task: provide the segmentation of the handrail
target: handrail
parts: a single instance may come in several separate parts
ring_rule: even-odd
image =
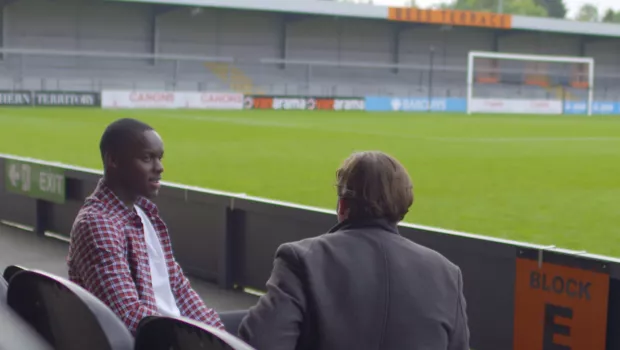
[[[0,48],[0,53],[9,54],[22,54],[45,55],[68,56],[98,57],[115,58],[142,59],[156,59],[179,60],[209,61],[212,62],[226,62],[230,63],[236,60],[232,57],[204,56],[182,55],[160,54],[125,53],[121,52],[98,51],[56,50],[39,49],[19,48]]]

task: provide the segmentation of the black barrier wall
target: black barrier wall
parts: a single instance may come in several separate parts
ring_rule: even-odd
[[[404,237],[436,250],[461,267],[463,273],[472,348],[477,350],[532,349],[619,349],[620,333],[614,331],[620,324],[620,260],[576,254],[572,252],[546,250],[540,246],[490,239],[454,232],[402,224],[399,230]],[[280,244],[322,234],[336,223],[334,212],[165,183],[156,202],[169,227],[176,258],[188,274],[219,284],[223,288],[241,287],[263,290],[271,271],[274,253]],[[22,191],[25,178],[16,162],[29,160],[4,155],[0,160],[0,220],[31,226],[39,234],[49,231],[68,236],[74,218],[85,197],[92,192],[101,175],[96,171],[40,162],[46,166],[61,169],[62,173],[31,168],[42,179],[51,174],[63,177],[60,190],[43,201],[37,191],[58,190],[50,186],[53,182],[38,183],[32,179],[28,194]]]

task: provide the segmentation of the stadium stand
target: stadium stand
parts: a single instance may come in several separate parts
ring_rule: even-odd
[[[381,95],[406,96],[427,96],[431,85],[433,95],[439,97],[463,97],[466,93],[466,61],[469,50],[481,50],[517,53],[590,56],[596,59],[596,100],[620,100],[620,69],[616,63],[620,60],[620,44],[608,38],[590,38],[584,41],[578,35],[514,30],[500,34],[490,29],[428,25],[424,24],[405,26],[385,21],[305,15],[281,15],[277,13],[210,8],[197,11],[192,7],[166,6],[137,3],[67,0],[51,2],[43,0],[22,0],[10,4],[5,7],[6,25],[3,59],[0,63],[0,89],[69,90],[133,89],[227,91],[262,94],[345,96]],[[523,94],[543,98],[554,94],[543,89],[530,89]],[[433,81],[429,84],[432,55]],[[397,58],[392,55],[397,41]]]
[[[129,89],[231,91],[256,94],[345,96],[407,96],[464,97],[466,93],[467,54],[472,50],[593,57],[596,61],[595,100],[620,101],[620,42],[617,38],[530,30],[495,31],[490,29],[397,23],[366,19],[215,8],[203,8],[96,0],[20,0],[3,2],[0,50],[0,90],[60,90],[99,91],[105,89]],[[52,343],[68,341],[62,348],[96,349],[110,343],[101,339],[117,337],[116,348],[129,349],[131,340],[116,319],[91,296],[61,277],[12,266],[4,275],[11,285],[0,279],[0,349],[52,349],[36,330]],[[217,331],[181,320],[151,318],[144,321],[135,348],[169,349],[173,333],[186,343],[225,341],[231,349],[249,349],[243,344],[224,339]],[[22,243],[1,259],[29,259],[56,271],[65,271],[64,256],[66,247],[50,247],[24,255],[27,244]],[[505,84],[500,88],[481,85],[475,92],[489,97],[518,96],[544,99],[562,93],[555,88]],[[202,298],[235,309],[253,305],[256,299],[217,292],[202,284]],[[69,338],[77,319],[80,331],[93,326],[100,332],[97,336],[81,331],[78,338]],[[41,305],[55,305],[49,314],[42,314]],[[84,312],[84,316],[67,316],[67,310]],[[15,235],[13,239],[25,242],[28,238]],[[569,89],[568,95],[580,92]]]

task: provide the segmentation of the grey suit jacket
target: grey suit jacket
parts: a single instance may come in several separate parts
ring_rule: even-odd
[[[419,245],[401,236],[396,226],[382,220],[369,220],[364,222],[343,222],[324,235],[280,246],[277,251],[271,276],[267,283],[267,292],[249,312],[239,327],[239,336],[258,350],[302,350],[307,349],[330,350],[365,349],[388,350],[469,350],[469,333],[461,272],[459,268],[437,252]]]

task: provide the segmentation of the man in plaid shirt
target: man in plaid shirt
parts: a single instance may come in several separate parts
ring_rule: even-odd
[[[134,334],[140,321],[147,315],[184,316],[224,330],[219,314],[206,306],[192,287],[174,258],[166,225],[158,214],[158,209],[150,200],[158,194],[162,171],[163,143],[160,137],[150,126],[133,119],[120,119],[109,125],[101,138],[100,149],[104,165],[104,174],[93,194],[86,199],[75,220],[71,234],[69,254],[67,259],[70,279],[93,294],[109,306]]]

